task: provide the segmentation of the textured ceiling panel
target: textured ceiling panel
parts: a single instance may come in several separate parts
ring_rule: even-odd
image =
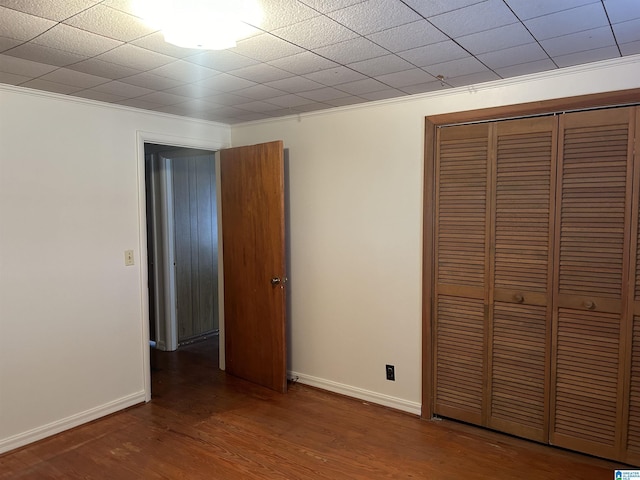
[[[259,0],[265,13],[262,25],[253,25],[249,36],[229,50],[215,51],[182,48],[166,43],[162,33],[146,25],[136,14],[131,0],[0,0],[0,82],[19,86],[231,124],[452,88],[630,55],[640,55],[640,0]]]

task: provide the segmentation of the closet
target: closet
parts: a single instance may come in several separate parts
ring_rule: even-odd
[[[634,153],[640,143],[640,110],[635,107],[622,107],[437,128],[433,172],[433,216],[431,338],[432,364],[430,398],[433,413],[538,441],[640,465],[640,286],[639,215],[640,165]]]

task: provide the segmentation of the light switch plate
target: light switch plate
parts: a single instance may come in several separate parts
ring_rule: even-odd
[[[126,250],[125,253],[125,266],[131,266],[135,264],[134,259],[134,251],[132,250]]]

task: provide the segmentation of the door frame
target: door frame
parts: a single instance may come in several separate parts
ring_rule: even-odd
[[[149,311],[148,278],[148,269],[146,259],[148,255],[147,244],[146,186],[145,181],[145,143],[154,143],[174,147],[202,149],[214,152],[216,174],[216,178],[219,179],[220,168],[218,151],[223,148],[229,148],[230,144],[222,142],[157,133],[137,130],[136,134],[137,150],[138,216],[139,223],[138,228],[139,236],[138,241],[139,259],[138,257],[141,305],[141,321],[144,387],[145,402],[149,402],[151,398],[151,385]],[[220,347],[219,352],[219,368],[225,370],[224,329],[223,273],[222,236],[222,231],[220,205],[220,189],[216,188],[218,215],[218,245],[219,253],[218,260],[219,326]]]

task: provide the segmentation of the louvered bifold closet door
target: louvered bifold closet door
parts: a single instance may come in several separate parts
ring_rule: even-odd
[[[557,117],[538,118],[499,122],[495,124],[496,137],[494,233],[493,276],[493,314],[491,323],[490,362],[490,404],[489,427],[542,442],[548,441],[549,393],[551,319],[552,245],[553,211],[555,196],[556,141]]]
[[[435,280],[434,321],[434,413],[472,423],[481,424],[485,406],[483,401],[485,376],[487,282],[488,274],[488,200],[487,196],[489,171],[488,164],[488,125],[446,127],[438,130],[438,145],[436,156]]]
[[[553,324],[551,444],[611,458],[619,456],[623,418],[624,348],[621,334],[626,326],[623,306],[626,299],[630,259],[630,220],[632,163],[631,159],[633,108],[621,108],[606,110],[566,114],[560,119],[559,142],[558,206],[556,211],[555,272],[556,293]]]
[[[626,452],[624,461],[636,465],[640,465],[640,226],[640,108],[636,108],[635,127],[634,184],[632,221],[632,255],[633,261],[631,275],[631,285],[632,295],[630,295],[629,310],[631,318],[626,334],[626,347],[630,351],[629,356],[628,369],[630,373],[626,398],[627,402],[627,413],[625,425],[628,427],[625,433]]]

